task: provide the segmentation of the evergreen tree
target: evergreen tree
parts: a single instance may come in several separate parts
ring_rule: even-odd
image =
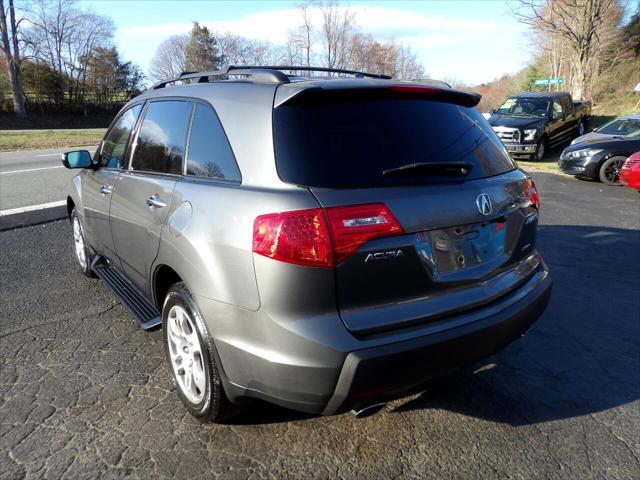
[[[186,52],[187,68],[192,71],[204,71],[215,70],[220,67],[221,59],[219,55],[219,50],[217,40],[210,30],[205,26],[201,26],[198,22],[194,22]]]

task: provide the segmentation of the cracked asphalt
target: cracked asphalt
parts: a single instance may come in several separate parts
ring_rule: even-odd
[[[170,382],[159,331],[145,333],[99,280],[83,278],[75,268],[68,222],[59,221],[0,232],[0,478],[174,477],[183,478],[520,478],[633,479],[640,475],[640,194],[627,189],[612,188],[559,175],[534,174],[543,202],[538,245],[551,268],[555,284],[550,306],[528,335],[498,354],[447,379],[435,382],[425,393],[390,403],[382,412],[360,420],[349,414],[328,418],[305,415],[257,402],[232,425],[201,424],[185,412]]]

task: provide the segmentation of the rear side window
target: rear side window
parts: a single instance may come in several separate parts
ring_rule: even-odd
[[[201,104],[197,104],[192,126],[188,151],[187,174],[191,175],[239,182],[241,178],[234,156],[222,126],[216,114],[211,108]]]
[[[560,100],[565,114],[570,114],[573,108],[573,105],[569,96],[562,96]]]
[[[278,173],[284,181],[299,185],[323,188],[358,188],[453,182],[459,182],[493,176],[513,170],[516,166],[487,122],[476,109],[412,96],[396,97],[385,95],[321,92],[317,94],[310,93],[298,101],[293,100],[274,109],[275,148]],[[466,162],[473,166],[467,176],[454,178],[433,174],[402,176],[384,176],[384,171],[415,163],[429,162]]]
[[[104,168],[108,168],[125,169],[126,163],[124,158],[128,142],[132,131],[142,108],[142,105],[136,105],[124,112],[116,122],[105,137],[98,161],[100,166]]]
[[[193,103],[181,101],[157,101],[149,104],[140,128],[132,161],[132,168],[139,171],[177,174],[181,175],[188,127]]]

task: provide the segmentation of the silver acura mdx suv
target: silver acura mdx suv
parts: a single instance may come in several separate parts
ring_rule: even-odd
[[[116,117],[92,159],[88,151],[67,152],[62,160],[65,167],[82,169],[73,179],[67,200],[77,259],[84,274],[101,278],[145,329],[162,325],[167,357],[179,396],[193,416],[218,422],[230,417],[250,396],[298,410],[326,415],[369,406],[419,390],[429,380],[491,355],[524,334],[546,308],[551,290],[550,274],[535,247],[540,198],[532,180],[510,159],[499,139],[476,108],[480,96],[454,90],[442,82],[407,82],[359,72],[303,67],[229,67],[217,72],[190,73],[160,83],[127,104]]]

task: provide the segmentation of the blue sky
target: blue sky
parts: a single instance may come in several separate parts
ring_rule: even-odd
[[[489,81],[505,73],[512,73],[520,69],[530,60],[534,48],[524,26],[513,19],[509,5],[504,0],[396,1],[362,1],[341,2],[351,8],[362,31],[371,33],[379,40],[395,39],[411,45],[424,65],[431,78],[458,80],[471,84]],[[196,20],[217,31],[229,31],[252,38],[282,43],[288,29],[296,27],[299,19],[295,1],[169,1],[147,0],[81,0],[80,5],[113,18],[116,28],[115,37],[117,46],[127,60],[133,61],[146,69],[159,43],[170,35],[189,31],[191,21]]]

